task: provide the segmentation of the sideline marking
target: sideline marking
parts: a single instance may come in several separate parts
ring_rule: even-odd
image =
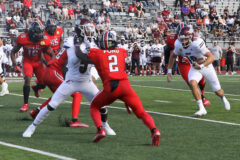
[[[21,146],[8,143],[0,141],[0,143],[1,145],[10,147],[15,148],[22,150],[28,151],[32,152],[37,153],[51,157],[57,158],[63,160],[77,160],[72,158],[59,155],[47,152],[35,149]]]
[[[235,126],[240,126],[240,124],[238,123],[234,123],[221,121],[213,120],[208,119],[198,118],[187,116],[173,114],[165,113],[150,111],[146,111],[146,112],[159,115],[169,116],[173,117],[182,118],[196,120],[209,122],[223,124]],[[122,110],[126,110],[126,108],[124,107],[106,106],[109,108]],[[48,98],[45,98],[41,97],[37,98],[33,96],[29,96],[32,98],[38,99],[42,99],[46,100]],[[24,95],[10,93],[9,95],[23,96]],[[86,102],[84,102],[80,104],[90,105],[90,103]],[[64,102],[68,103],[72,103],[73,102],[67,101]]]
[[[42,104],[39,103],[32,103],[30,104],[37,105],[38,105],[38,106]]]
[[[172,102],[164,100],[154,100],[154,102],[167,103],[172,103]]]

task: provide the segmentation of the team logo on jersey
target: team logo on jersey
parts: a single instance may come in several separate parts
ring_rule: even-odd
[[[181,47],[179,50],[179,52],[182,52],[183,51]]]
[[[57,31],[57,34],[59,34],[59,31]]]
[[[40,45],[44,46],[46,44],[44,43],[46,42],[42,41],[41,40]]]

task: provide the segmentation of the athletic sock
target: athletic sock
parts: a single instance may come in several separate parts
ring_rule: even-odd
[[[78,117],[80,109],[80,106],[82,94],[79,92],[75,92],[77,93],[72,94],[73,99],[72,104],[72,117]]]
[[[205,109],[203,104],[202,100],[198,100],[196,101],[198,106],[200,110],[203,109]]]
[[[30,91],[30,86],[25,86],[24,84],[23,88],[24,102],[24,104],[28,104],[29,95]]]
[[[43,107],[40,111],[39,113],[33,122],[33,123],[35,126],[39,125],[42,121],[46,119],[51,111],[48,110],[48,107]]]
[[[141,118],[144,124],[151,130],[155,128],[156,128],[154,121],[152,117],[153,116],[151,116],[146,112],[143,114],[142,114]]]

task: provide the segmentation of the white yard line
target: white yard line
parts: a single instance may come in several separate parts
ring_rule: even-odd
[[[44,155],[51,157],[57,158],[63,160],[77,160],[69,157],[68,157],[55,154],[39,150],[31,148],[21,146],[17,145],[4,142],[0,141],[0,144],[6,146],[19,149],[32,152]]]
[[[32,103],[30,104],[37,105],[38,105],[38,106],[42,104],[39,103]]]
[[[5,105],[0,105],[0,107],[3,107]]]
[[[240,126],[240,124],[236,123],[227,122],[221,121],[212,120],[200,118],[191,117],[189,116],[185,116],[173,114],[163,113],[159,112],[147,111],[149,113],[160,115],[175,117],[188,119],[197,120],[209,122],[223,124],[236,126]],[[108,108],[110,108],[122,110],[126,110],[125,106],[124,108],[122,107],[108,106]],[[22,96],[24,95],[10,93],[10,95],[21,96]],[[86,102],[84,102],[80,104],[90,105],[90,103]],[[31,98],[38,99],[38,98],[34,97],[35,96],[30,96]],[[40,100],[41,99],[46,99],[48,98],[39,97]],[[67,101],[64,102],[68,103],[72,103],[73,102]]]
[[[191,92],[191,90],[189,89],[183,89],[171,88],[163,87],[149,86],[136,85],[132,85],[130,86],[138,87],[147,88],[162,89],[169,90],[178,91]],[[225,93],[225,95],[234,96],[240,96],[240,95],[234,94],[229,94]],[[214,92],[213,92],[206,92],[204,93],[215,94]]]
[[[172,103],[172,102],[164,100],[154,100],[154,102],[165,103]]]

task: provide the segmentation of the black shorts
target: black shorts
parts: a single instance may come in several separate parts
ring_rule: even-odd
[[[228,56],[230,57],[226,57],[226,64],[229,65],[233,65],[233,56]]]
[[[215,67],[219,67],[220,65],[220,60],[214,60],[213,65]]]
[[[153,57],[151,60],[152,63],[161,63],[161,57]]]

